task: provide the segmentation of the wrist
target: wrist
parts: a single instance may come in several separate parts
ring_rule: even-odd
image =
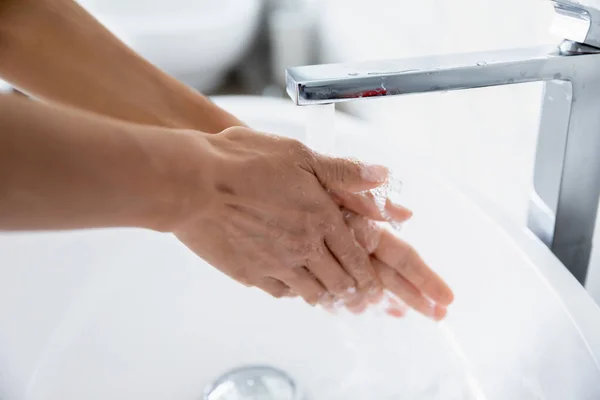
[[[182,224],[188,221],[191,215],[195,215],[204,210],[212,198],[213,164],[214,152],[209,139],[210,134],[197,131],[183,130],[170,130],[158,128],[153,132],[140,132],[140,140],[144,141],[149,149],[149,181],[153,183],[148,187],[150,204],[148,208],[149,212],[142,222],[141,227],[163,232],[174,232]]]

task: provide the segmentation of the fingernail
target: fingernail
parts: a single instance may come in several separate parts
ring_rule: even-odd
[[[310,299],[306,298],[304,299],[306,303],[313,307],[315,307],[319,304],[320,298],[320,297],[316,299]]]
[[[381,183],[385,182],[388,178],[389,172],[387,168],[383,166],[377,165],[364,165],[361,170],[361,175],[363,179],[370,182]]]
[[[343,300],[346,301],[351,301],[356,298],[357,295],[358,297],[357,288],[353,286],[352,286],[345,290],[347,291],[342,295]]]
[[[357,306],[347,307],[347,310],[351,313],[355,315],[359,315],[363,313],[366,309],[368,307],[364,305],[361,305]]]
[[[447,313],[447,308],[443,306],[437,304],[433,302],[430,302],[428,307],[427,307],[425,311],[425,315],[436,321],[440,321],[445,318],[445,317]]]
[[[436,303],[428,299],[427,298],[428,303],[427,307],[425,309],[425,313],[426,315],[435,319],[437,314],[436,311],[437,307]]]
[[[332,295],[328,293],[326,293],[320,297],[318,304],[326,308],[330,308],[334,306],[333,305],[334,299]]]
[[[383,298],[383,291],[377,286],[373,286],[367,290],[367,296],[369,300],[372,304],[376,304],[380,302]]]
[[[389,308],[385,310],[385,311],[387,315],[397,318],[401,318],[405,316],[407,312],[407,310],[406,309],[394,308]]]
[[[434,320],[439,321],[443,320],[446,317],[447,313],[447,308],[443,306],[437,305],[435,308],[435,312],[434,317],[433,315]]]
[[[396,220],[403,222],[409,219],[414,215],[413,211],[399,204],[392,201],[388,198],[386,202],[385,208],[389,216]]]
[[[411,218],[414,214],[415,213],[411,210],[401,205],[390,201],[391,205],[399,211],[400,211],[406,215],[406,218]]]

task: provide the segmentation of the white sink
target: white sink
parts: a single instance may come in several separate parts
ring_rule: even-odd
[[[467,399],[463,366],[437,325],[413,313],[401,321],[372,313],[360,317],[345,315],[333,316],[295,300],[276,300],[230,281],[178,243],[172,236],[127,228],[66,233],[8,234],[0,235],[0,399],[34,399],[200,399],[204,386],[223,372],[243,364],[267,364],[287,370],[317,400]],[[343,116],[339,116],[337,144],[340,153],[389,164],[404,181],[404,203],[415,210],[415,217],[401,232],[453,287],[457,298],[446,323],[461,344],[487,399],[600,399],[600,309],[538,239],[509,224],[501,226],[465,196],[431,175],[414,154],[372,139],[369,127]],[[250,97],[223,97],[214,100],[258,129],[299,137],[303,135],[303,112],[284,100]]]

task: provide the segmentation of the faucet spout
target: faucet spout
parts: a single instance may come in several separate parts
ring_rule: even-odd
[[[359,99],[477,88],[542,81],[545,85],[534,172],[534,191],[530,205],[528,226],[553,252],[583,285],[587,275],[600,191],[600,49],[566,39],[558,46],[529,48],[458,55],[450,55],[400,60],[294,67],[286,71],[287,93],[297,105],[312,105],[351,101]]]
[[[315,65],[289,68],[286,72],[287,93],[297,105],[309,105],[333,103],[365,98],[468,89],[502,85],[552,80],[569,80],[573,62],[572,56],[598,52],[596,49],[566,41],[562,46],[541,46],[529,48],[455,55],[433,56],[421,58],[338,64]]]

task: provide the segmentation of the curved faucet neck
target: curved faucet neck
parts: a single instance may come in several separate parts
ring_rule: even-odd
[[[551,30],[556,34],[561,37],[593,47],[600,48],[600,0],[551,0],[555,11],[555,18]]]

